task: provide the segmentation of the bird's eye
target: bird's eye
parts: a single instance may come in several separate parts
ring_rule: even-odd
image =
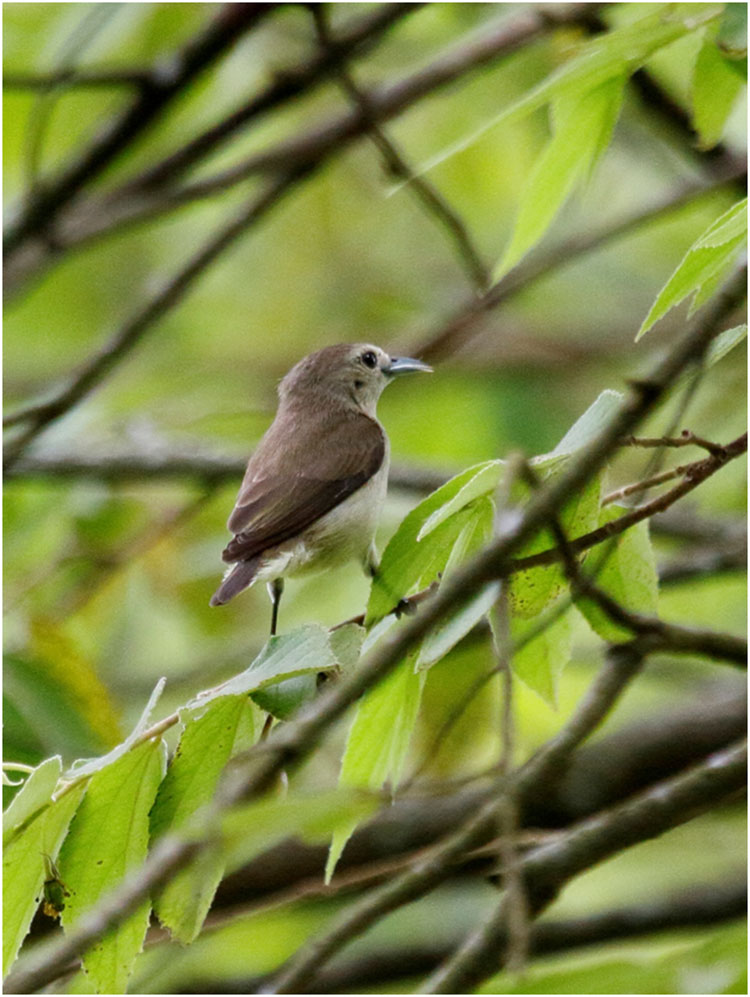
[[[361,359],[365,366],[371,369],[375,368],[377,364],[377,358],[376,354],[372,351],[366,351],[361,355]]]

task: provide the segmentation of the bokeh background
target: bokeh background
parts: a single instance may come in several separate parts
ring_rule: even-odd
[[[433,361],[435,375],[399,381],[383,396],[378,413],[391,438],[395,478],[378,536],[380,548],[429,485],[476,462],[518,451],[546,453],[599,393],[643,372],[685,326],[686,310],[677,309],[637,346],[633,337],[657,293],[694,238],[739,196],[744,180],[746,102],[738,99],[720,147],[704,154],[684,124],[696,40],[670,45],[647,65],[649,87],[631,86],[612,144],[585,190],[564,208],[535,257],[652,211],[647,218],[586,253],[562,252],[547,274],[509,294],[464,333],[437,347],[435,338],[476,293],[452,242],[409,189],[388,176],[368,136],[342,147],[232,244],[88,397],[41,433],[5,484],[5,758],[30,763],[59,752],[66,762],[108,750],[132,727],[158,677],[167,676],[164,712],[246,666],[266,638],[270,610],[265,590],[253,589],[222,609],[210,609],[238,475],[112,473],[110,460],[245,459],[274,416],[277,382],[301,355],[339,341],[366,341]],[[220,5],[199,3],[4,4],[4,195],[10,224],[28,196],[133,97],[129,84],[33,88],[20,77],[64,70],[129,70],[163,64],[217,14]],[[64,248],[6,284],[4,391],[7,411],[49,392],[116,332],[266,181],[257,175],[69,251]],[[317,50],[313,22],[304,6],[278,4],[109,165],[81,197],[100,209],[108,192],[201,132]],[[537,960],[525,992],[737,992],[744,932],[733,922]],[[567,917],[745,878],[742,805],[697,820],[584,875],[557,901],[551,916]],[[743,462],[735,462],[701,488],[654,532],[660,564],[698,557],[708,548],[735,551],[721,570],[664,585],[659,608],[666,619],[735,632],[744,630],[746,596],[740,556],[745,503]],[[570,22],[426,95],[383,127],[415,167],[482,125],[554,69],[592,25]],[[164,942],[151,947],[139,966],[132,992],[180,992],[264,973],[333,912],[335,901],[302,902],[236,917],[184,951]],[[546,112],[496,128],[428,173],[491,269],[507,244],[521,190],[549,133]],[[436,3],[405,14],[350,66],[363,89],[407,77],[533,5]],[[629,692],[602,736],[691,715],[743,696],[738,676],[705,661],[656,659]],[[459,875],[435,894],[387,919],[353,948],[348,956],[457,938],[497,894],[481,876]],[[189,172],[195,182],[347,113],[349,100],[331,78],[234,134]],[[600,661],[601,644],[581,625],[573,661],[561,677],[555,707],[518,685],[518,759],[561,727]],[[698,434],[724,443],[745,426],[745,353],[740,346],[704,377],[682,421]],[[490,683],[425,768],[424,778],[469,776],[497,758],[499,691]],[[311,620],[331,625],[362,611],[369,584],[355,566],[287,585],[282,608],[282,630]],[[411,766],[456,698],[491,661],[487,639],[470,637],[433,670],[427,685]],[[345,723],[318,753],[305,778],[322,786],[336,779]],[[378,5],[332,4],[331,31],[344,31]],[[613,486],[638,476],[644,457],[632,453],[611,472]],[[607,6],[600,15],[611,23],[654,4]],[[670,424],[671,403],[643,431],[661,434]],[[395,992],[410,992],[407,978],[392,984]]]

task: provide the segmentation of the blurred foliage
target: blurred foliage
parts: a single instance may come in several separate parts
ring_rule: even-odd
[[[741,4],[698,5],[720,11],[706,30],[669,28],[671,44],[637,57],[669,101],[693,116],[704,152],[630,84],[596,113],[601,138],[545,185],[541,163],[591,118],[587,102],[507,114],[590,42],[585,24],[564,24],[412,105],[384,128],[415,167],[441,159],[426,175],[463,221],[489,268],[614,225],[701,181],[707,190],[587,253],[574,255],[482,317],[470,339],[440,362],[433,377],[399,383],[384,396],[378,413],[391,438],[393,464],[448,474],[513,453],[546,454],[605,389],[618,389],[652,365],[685,326],[688,308],[678,304],[637,347],[633,338],[656,298],[714,223],[738,202],[737,184],[716,181],[719,160],[741,162],[747,142]],[[405,185],[394,189],[366,137],[342,149],[219,259],[92,395],[50,426],[35,445],[37,454],[186,451],[248,455],[273,418],[276,382],[299,357],[331,342],[368,340],[398,354],[416,352],[474,293],[448,239]],[[159,676],[167,676],[159,717],[255,663],[267,636],[270,608],[261,586],[220,609],[208,608],[238,482],[19,476],[5,486],[5,759],[33,764],[59,753],[65,762],[107,752],[134,726]],[[256,178],[68,253],[6,301],[4,395],[9,410],[48,391],[91,355],[260,187]],[[152,67],[193,38],[218,11],[213,3],[13,4],[3,6],[6,74]],[[652,937],[534,960],[522,979],[495,978],[486,993],[744,993],[742,931],[731,925]],[[314,27],[304,7],[288,5],[271,14],[204,74],[98,179],[97,191],[128,178],[231,112],[279,74],[315,53]],[[498,679],[488,682],[435,750],[434,734],[493,661],[489,635],[472,633],[418,680],[423,700],[412,738],[395,728],[390,770],[431,780],[469,778],[497,762],[501,703]],[[576,880],[551,911],[562,918],[741,874],[745,842],[739,814],[727,808],[622,855]],[[335,915],[342,903],[334,898],[254,912],[208,930],[188,949],[161,940],[138,961],[131,992],[154,993],[270,972]],[[5,85],[4,160],[7,215],[12,220],[38,180],[54,175],[129,99],[128,87],[63,87],[37,92]],[[405,16],[351,67],[361,87],[399,80],[531,5],[440,3]],[[516,752],[520,762],[568,719],[600,663],[602,643],[573,611],[563,617],[572,660],[555,681],[516,683]],[[497,896],[483,879],[466,877],[391,915],[346,953],[352,959],[412,941],[457,941]],[[701,377],[685,411],[680,390],[644,425],[642,435],[662,435],[676,418],[704,438],[726,443],[745,427],[745,346],[739,345]],[[704,659],[654,658],[617,707],[606,732],[738,689],[737,678]],[[189,180],[212,174],[345,111],[347,100],[332,79],[234,136],[192,171]],[[659,593],[659,612],[667,620],[739,633],[745,626],[745,576],[729,572],[674,583]],[[314,622],[329,627],[365,610],[369,583],[354,565],[325,576],[287,583],[281,611],[282,633]],[[682,511],[696,521],[735,523],[745,515],[744,467],[735,461],[690,495]],[[348,720],[295,779],[302,794],[336,784]],[[673,287],[669,305],[708,285],[743,240],[733,228],[698,279]],[[392,489],[376,540],[381,551],[423,495]],[[642,477],[649,456],[633,450],[606,475],[605,492]],[[53,833],[38,822],[33,841],[56,853],[71,815],[69,803],[52,808]],[[660,5],[616,4],[599,11],[605,26],[625,28]],[[329,802],[340,836],[368,812],[335,797]],[[139,827],[130,858],[145,851],[145,822],[158,779],[149,773],[149,794],[139,796]],[[348,27],[376,5],[333,4],[332,30]],[[657,534],[656,563],[693,551],[685,541]],[[65,993],[91,993],[92,981],[80,975],[58,986]],[[31,869],[18,896],[41,889]],[[279,838],[278,817],[270,816],[267,844]],[[68,847],[86,858],[87,842],[71,838]],[[478,133],[459,154],[441,155]],[[413,992],[406,978],[392,992]]]

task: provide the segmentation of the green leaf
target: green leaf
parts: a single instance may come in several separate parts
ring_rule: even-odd
[[[357,665],[359,661],[366,632],[365,628],[357,624],[351,623],[338,627],[327,634],[331,650],[338,666],[344,672],[350,671]]]
[[[222,820],[221,826],[223,846],[229,871],[241,866],[282,840],[295,836],[312,843],[326,841],[343,826],[355,825],[375,811],[379,802],[378,797],[358,790],[341,788],[308,795],[271,796],[232,809]]]
[[[726,269],[747,241],[747,197],[734,205],[723,214],[694,242],[677,268],[659,294],[636,337],[636,342],[661,318],[673,307],[695,292],[699,293],[705,284],[715,278],[718,272]]]
[[[746,339],[747,335],[747,324],[742,324],[724,331],[713,340],[706,354],[706,366],[710,367],[725,357],[729,352]]]
[[[538,619],[530,621],[511,614],[510,623],[510,633],[513,644],[521,644],[513,653],[511,665],[514,673],[531,689],[552,706],[556,705],[558,680],[571,655],[572,642],[571,613],[567,610],[561,614],[552,612],[550,622],[545,626],[543,620]],[[530,636],[535,630],[540,630],[536,636]]]
[[[303,675],[277,682],[251,694],[252,701],[260,708],[278,719],[289,720],[295,715],[302,705],[313,700],[317,694],[318,686],[317,673]]]
[[[333,669],[337,664],[328,639],[328,633],[322,626],[311,624],[285,634],[271,637],[258,656],[245,670],[205,696],[199,697],[188,703],[189,708],[200,706],[220,697],[250,693],[285,679]]]
[[[487,613],[498,597],[499,586],[496,582],[483,588],[465,605],[456,613],[445,618],[432,629],[422,642],[417,659],[417,669],[428,668],[447,654]],[[472,502],[472,517],[464,527],[455,544],[445,570],[445,578],[449,577],[455,569],[484,545],[491,535],[494,515],[494,503],[487,495]]]
[[[713,40],[706,38],[696,60],[692,83],[693,125],[699,136],[701,149],[710,149],[718,143],[722,136],[725,124],[743,84],[742,80],[733,67],[721,53]]]
[[[509,591],[509,605],[513,614],[524,619],[534,618],[559,597],[567,585],[564,571],[558,563],[528,569],[514,573],[511,577]],[[598,525],[601,483],[601,478],[597,475],[588,482],[580,492],[570,498],[559,513],[560,522],[567,538],[572,540],[593,530]],[[516,556],[520,558],[552,548],[557,545],[550,529],[543,529],[518,551]],[[565,467],[558,462],[545,477],[553,477],[561,474]],[[517,485],[514,490],[517,495],[528,492],[526,486]]]
[[[555,457],[572,454],[588,446],[611,420],[624,401],[624,394],[613,390],[605,389],[566,433],[551,453],[543,457],[537,458],[537,462],[545,462],[546,457]]]
[[[725,12],[721,20],[717,36],[717,43],[721,49],[731,61],[736,62],[746,59],[748,30],[747,21],[747,3],[726,3]],[[747,71],[745,66],[743,77]]]
[[[389,778],[394,788],[400,780],[417,715],[425,676],[414,672],[413,660],[410,656],[394,669],[388,676],[361,699],[350,730],[342,763],[339,785],[377,791]],[[351,820],[338,829],[333,835],[326,867],[326,883],[330,880],[346,843],[357,825],[357,820]]]
[[[431,516],[458,495],[463,487],[491,465],[486,462],[470,468],[448,481],[415,507],[404,519],[386,547],[377,573],[372,584],[366,614],[365,626],[369,627],[391,612],[401,599],[408,595],[421,583],[433,580],[445,567],[454,542],[461,532],[470,513],[463,508],[449,514],[448,518],[430,530],[429,536],[418,542],[420,532]]]
[[[747,994],[747,926],[741,921],[729,926],[651,938],[635,947],[633,942],[611,943],[602,947],[532,960],[522,976],[503,972],[486,981],[477,992],[483,994],[553,994],[558,995],[607,994]]]
[[[40,900],[45,877],[44,854],[55,860],[70,823],[85,790],[83,785],[74,788],[35,816],[3,851],[3,974],[9,970],[28,931],[32,918]]]
[[[212,798],[224,767],[234,754],[251,746],[254,740],[253,708],[246,696],[223,696],[203,709],[185,710],[181,715],[184,727],[176,753],[158,792],[150,817],[151,839],[181,827]],[[208,848],[187,868],[179,873],[155,899],[154,908],[161,922],[180,942],[187,944],[195,938],[200,930],[224,871],[224,859],[220,848]]]
[[[257,705],[278,719],[289,720],[303,704],[314,699],[318,691],[318,676],[317,672],[276,682],[252,693],[251,697]],[[345,672],[356,666],[360,656],[363,642],[366,632],[364,628],[356,624],[348,624],[327,633],[330,648],[338,668]]]
[[[150,740],[135,748],[108,766],[94,773],[60,853],[59,862],[61,877],[71,894],[62,916],[63,926],[69,930],[106,894],[112,890],[146,858],[149,835],[149,813],[163,775],[165,749],[161,740]],[[147,900],[119,926],[108,933],[83,956],[83,967],[99,993],[107,994],[124,993],[135,960],[142,947],[149,920],[150,904]]]
[[[15,796],[3,815],[3,844],[6,845],[15,830],[39,810],[45,807],[51,802],[52,794],[62,771],[62,762],[60,756],[55,756],[40,763],[27,778],[22,787]]]
[[[695,244],[695,248],[710,248],[719,247],[729,243],[734,243],[735,239],[747,236],[747,197],[730,208],[714,222],[698,240]]]
[[[113,764],[129,752],[148,727],[151,714],[160,697],[166,682],[166,678],[161,678],[155,687],[143,712],[132,732],[126,739],[107,754],[99,758],[80,760],[75,761],[66,775],[67,778],[77,778],[98,772]]]
[[[468,470],[474,472],[470,478],[428,517],[417,534],[417,541],[421,542],[427,535],[453,515],[477,498],[493,492],[497,489],[503,472],[504,462],[499,460],[494,460],[476,466]],[[442,487],[446,488],[459,478],[464,478],[467,472],[464,472]]]
[[[624,97],[625,76],[618,75],[583,94],[562,98],[555,118],[556,124],[554,135],[536,162],[522,196],[511,241],[493,274],[493,281],[497,281],[508,271],[541,239],[577,182],[590,173],[595,163],[608,144]]]
[[[580,45],[576,55],[523,97],[503,110],[468,136],[444,150],[418,169],[418,174],[426,172],[445,160],[471,146],[490,129],[513,120],[517,120],[542,107],[552,100],[574,99],[614,78],[632,74],[655,52],[721,16],[723,5],[700,3],[657,4],[644,17],[602,34]]]
[[[656,615],[658,608],[658,575],[649,533],[648,521],[637,524],[603,546],[599,557],[590,569],[594,583],[626,610],[651,616]],[[576,604],[595,632],[608,642],[618,642],[631,638],[632,631],[616,623],[592,600],[585,598],[576,598]],[[611,505],[601,509],[600,526],[617,518],[630,510],[619,506]],[[596,565],[601,562],[602,566],[598,571]]]

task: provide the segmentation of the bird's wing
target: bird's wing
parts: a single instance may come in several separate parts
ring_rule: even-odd
[[[380,469],[385,455],[385,439],[383,431],[376,421],[360,413],[347,414],[346,418],[333,420],[321,431],[320,422],[315,423],[315,439],[311,438],[314,430],[303,423],[293,427],[274,424],[250,463],[227,527],[235,534],[221,556],[227,562],[246,560],[301,533],[363,485]]]

